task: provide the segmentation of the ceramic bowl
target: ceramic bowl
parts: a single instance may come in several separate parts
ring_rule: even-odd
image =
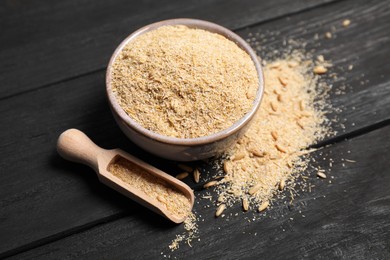
[[[106,76],[106,88],[111,110],[117,123],[126,136],[137,145],[155,155],[168,159],[179,161],[190,161],[204,159],[220,154],[236,142],[245,132],[249,126],[249,124],[259,107],[263,95],[264,83],[262,69],[255,53],[252,49],[242,38],[231,31],[219,25],[205,21],[193,19],[173,19],[159,22],[148,25],[136,31],[127,37],[117,48],[113,54],[108,65]],[[206,136],[194,138],[178,138],[166,136],[153,132],[143,127],[130,117],[126,113],[119,104],[112,90],[111,81],[111,72],[113,63],[117,56],[126,45],[140,35],[166,25],[184,25],[190,28],[197,28],[222,35],[228,39],[234,42],[242,49],[248,53],[255,65],[258,76],[258,88],[254,102],[250,111],[228,128],[216,133]]]

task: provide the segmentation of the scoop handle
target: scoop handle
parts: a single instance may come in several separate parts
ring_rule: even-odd
[[[61,134],[58,139],[57,144],[57,150],[60,155],[65,159],[74,162],[86,164],[92,168],[97,172],[99,171],[98,162],[98,155],[105,151],[94,143],[92,141],[89,137],[79,130],[75,129],[68,129]]]

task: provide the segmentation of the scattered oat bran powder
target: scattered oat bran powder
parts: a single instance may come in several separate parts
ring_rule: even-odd
[[[196,238],[198,237],[198,233],[199,231],[197,221],[197,217],[194,213],[190,213],[189,215],[184,222],[184,228],[187,232],[183,234],[178,234],[174,240],[173,240],[169,246],[169,249],[172,251],[177,250],[180,246],[180,242],[181,244],[184,240],[191,248],[191,241]]]
[[[317,81],[318,76],[314,74],[312,69],[314,65],[311,61],[303,60],[303,55],[295,54],[285,59],[277,60],[268,64],[264,67],[265,85],[265,91],[262,104],[245,136],[227,153],[227,158],[224,162],[224,169],[227,176],[220,182],[227,185],[218,187],[219,194],[218,203],[230,205],[238,201],[249,202],[249,208],[262,211],[268,207],[270,201],[278,190],[283,190],[288,182],[292,182],[293,174],[305,170],[308,164],[308,159],[302,156],[310,152],[307,148],[325,135],[327,131],[325,124],[326,119],[320,104],[317,91],[318,86]]]
[[[258,87],[259,79],[253,62],[248,54],[231,41],[220,35],[203,30],[190,28],[183,26],[165,26],[141,35],[126,45],[113,63],[112,72],[112,88],[120,105],[128,115],[145,128],[163,135],[181,138],[193,138],[210,135],[229,127],[241,118],[251,109]]]

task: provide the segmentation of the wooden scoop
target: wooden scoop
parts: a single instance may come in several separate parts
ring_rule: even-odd
[[[71,161],[86,164],[95,170],[101,182],[114,189],[144,206],[176,223],[180,223],[184,221],[187,216],[182,217],[178,216],[167,210],[166,206],[157,199],[153,198],[142,191],[125,182],[108,170],[109,165],[122,157],[143,170],[151,174],[162,181],[170,187],[182,193],[189,200],[190,208],[188,214],[191,211],[194,203],[194,195],[192,189],[183,182],[160,170],[134,157],[119,149],[107,150],[101,148],[94,143],[82,132],[76,129],[69,129],[61,134],[57,143],[57,152],[64,158]]]

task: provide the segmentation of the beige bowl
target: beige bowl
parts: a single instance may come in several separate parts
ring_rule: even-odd
[[[106,76],[106,86],[110,107],[116,121],[121,129],[131,141],[149,152],[164,158],[180,161],[190,161],[208,158],[220,154],[233,144],[244,134],[248,127],[250,122],[260,105],[263,94],[264,84],[262,69],[255,53],[252,49],[242,38],[226,28],[210,22],[193,19],[173,19],[159,22],[148,25],[136,31],[127,37],[117,48],[113,54],[108,65]],[[259,85],[253,105],[250,111],[228,128],[214,134],[202,137],[185,139],[166,136],[153,132],[143,127],[130,117],[126,113],[119,104],[112,90],[111,81],[111,75],[112,65],[116,57],[127,44],[138,36],[144,33],[167,25],[184,25],[191,28],[197,28],[222,35],[232,41],[249,54],[255,65],[259,80]]]

